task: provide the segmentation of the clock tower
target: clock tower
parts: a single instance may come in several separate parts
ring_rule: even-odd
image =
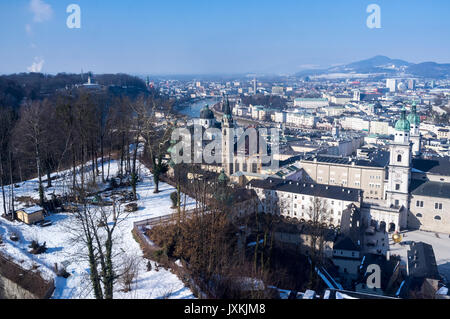
[[[229,101],[227,97],[224,103],[224,114],[222,120],[222,141],[221,145],[222,157],[222,165],[225,173],[228,177],[234,173],[234,164],[233,166],[234,158],[234,144],[235,140],[234,127],[235,127],[231,109]]]
[[[413,144],[412,149],[412,155],[416,157],[421,155],[421,146],[422,138],[420,132],[420,118],[418,114],[417,113],[417,109],[416,102],[413,102],[411,109],[411,113],[407,118],[410,123],[411,129],[410,134],[411,140]]]
[[[388,184],[386,188],[386,196],[387,204],[391,207],[401,208],[402,206],[409,210],[409,187],[411,179],[412,142],[410,140],[410,135],[411,127],[410,123],[406,117],[406,111],[403,107],[401,118],[397,122],[395,126],[395,139],[390,145],[390,161],[388,169]]]

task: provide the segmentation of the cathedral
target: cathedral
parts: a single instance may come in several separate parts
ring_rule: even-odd
[[[387,177],[385,189],[385,206],[369,203],[363,206],[363,216],[364,212],[368,221],[374,221],[378,227],[384,227],[389,231],[399,231],[405,229],[419,229],[431,231],[450,233],[450,215],[447,211],[450,207],[449,158],[424,159],[420,157],[421,153],[421,136],[419,131],[420,121],[415,104],[413,102],[410,115],[406,116],[406,109],[402,110],[401,118],[396,122],[394,140],[389,146],[389,162],[387,168]]]
[[[202,169],[218,173],[224,172],[229,177],[237,172],[250,173],[260,173],[262,166],[262,158],[265,144],[263,139],[259,134],[257,130],[248,129],[240,127],[236,124],[233,118],[229,100],[226,98],[221,102],[223,114],[221,122],[217,121],[212,110],[206,105],[200,112],[200,117],[193,120],[193,123],[187,127],[189,133],[191,137],[193,153],[194,157],[202,158],[201,165]],[[206,162],[203,153],[207,145],[214,141],[216,142],[218,147],[214,150],[213,154],[220,154],[214,162]],[[196,138],[200,136],[204,138]]]
[[[413,102],[411,113],[407,116],[405,107],[401,110],[401,118],[396,122],[394,140],[388,145],[389,151],[379,149],[370,159],[357,159],[315,155],[306,158],[300,161],[303,171],[303,179],[308,182],[331,187],[339,187],[351,194],[357,194],[353,191],[361,191],[361,215],[363,223],[391,232],[409,229],[419,229],[438,232],[450,233],[450,158],[438,158],[426,159],[421,157],[420,119],[416,106]],[[199,117],[189,128],[191,133],[199,129],[203,134],[210,128],[214,128],[208,139],[217,141],[219,155],[214,163],[202,163],[202,170],[223,173],[228,177],[238,174],[261,174],[263,153],[265,146],[258,135],[256,141],[240,131],[233,118],[229,101],[225,98],[222,104],[223,116],[221,122],[216,121],[214,114],[207,105],[201,112]],[[256,144],[256,152],[250,152],[250,143]],[[332,195],[325,192],[321,196],[325,198]],[[198,143],[208,144],[209,140],[202,140]],[[290,213],[297,212],[294,207]],[[297,214],[301,214],[299,208]]]
[[[450,233],[450,163],[449,158],[439,158],[425,159],[421,157],[421,146],[422,140],[419,129],[420,121],[415,103],[412,103],[411,112],[407,117],[405,108],[401,111],[401,118],[396,122],[394,139],[389,145],[389,152],[378,150],[369,160],[340,158],[321,156],[314,156],[300,161],[304,171],[305,178],[319,184],[347,187],[363,190],[362,216],[365,223],[389,231],[398,231],[406,229],[418,229],[441,232]]]

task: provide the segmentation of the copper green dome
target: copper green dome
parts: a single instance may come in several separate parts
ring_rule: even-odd
[[[415,101],[412,105],[411,115],[410,113],[407,118],[407,119],[410,123],[411,124],[416,125],[414,126],[419,126],[420,124],[420,118],[417,114],[416,102],[415,104]]]
[[[210,110],[208,105],[206,105],[200,112],[200,118],[203,119],[214,119],[214,114],[212,110]]]
[[[395,126],[395,129],[398,131],[409,132],[410,130],[410,123],[406,117],[406,111],[403,107],[402,111],[402,115],[400,119],[401,120],[398,120]]]
[[[224,183],[228,182],[228,177],[226,175],[224,170],[222,168],[222,170],[218,178],[218,180],[220,183]]]

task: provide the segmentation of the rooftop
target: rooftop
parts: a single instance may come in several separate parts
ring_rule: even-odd
[[[341,186],[333,186],[311,183],[289,181],[277,178],[269,178],[265,180],[253,180],[249,182],[250,187],[293,193],[318,197],[334,199],[355,202],[359,202],[362,191],[356,189],[340,187]]]
[[[443,198],[450,198],[450,183],[439,182],[431,181],[415,180],[413,179],[411,183],[410,190],[412,195],[425,196]]]
[[[411,244],[411,249],[407,252],[408,257],[408,261],[409,275],[413,277],[440,279],[440,278],[433,249],[431,245],[422,242]]]
[[[424,173],[434,174],[439,175],[450,176],[450,158],[448,157],[440,158],[436,157],[432,159],[413,159],[412,164],[413,168],[420,171]]]
[[[385,166],[379,161],[371,160],[357,159],[353,159],[348,157],[344,157],[330,156],[319,155],[314,157],[314,156],[306,158],[305,157],[305,161],[309,161],[312,162],[316,160],[321,163],[325,163],[343,165],[352,165],[353,162],[356,166],[374,167],[378,168],[382,168]]]
[[[39,212],[43,211],[43,208],[39,206],[33,206],[31,207],[23,208],[19,209],[24,212],[25,212],[25,214],[29,215]]]

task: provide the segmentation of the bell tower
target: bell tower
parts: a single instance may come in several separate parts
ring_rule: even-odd
[[[404,207],[409,210],[409,187],[411,179],[412,144],[410,140],[410,136],[411,126],[406,117],[406,111],[403,107],[401,118],[397,122],[395,126],[395,139],[390,145],[390,160],[388,168],[389,177],[388,178],[388,184],[386,190],[386,199],[389,206],[394,207]]]
[[[234,173],[233,156],[234,158],[234,127],[235,127],[229,102],[228,97],[225,98],[224,105],[222,123],[222,141],[221,145],[222,149],[222,166],[225,173],[228,177]]]
[[[415,158],[416,157],[421,155],[421,144],[422,138],[420,132],[420,118],[417,112],[416,102],[413,102],[411,110],[411,114],[408,117],[408,122],[409,120],[411,126],[410,133],[411,140],[413,144],[412,149],[412,154]]]

